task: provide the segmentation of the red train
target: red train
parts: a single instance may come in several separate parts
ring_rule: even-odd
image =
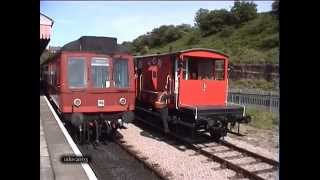
[[[41,74],[45,89],[45,91],[56,106],[66,123],[74,129],[76,139],[80,142],[91,139],[98,141],[103,133],[112,134],[117,128],[122,127],[123,122],[131,122],[134,116],[133,112],[135,107],[135,90],[134,69],[133,56],[126,52],[122,51],[119,47],[115,38],[84,36],[77,40],[63,46],[61,50],[41,66]]]
[[[66,44],[59,52],[42,64],[41,69],[41,78],[47,94],[54,103],[66,123],[74,129],[74,137],[80,142],[91,139],[98,141],[102,134],[113,134],[117,128],[122,127],[124,122],[131,122],[135,115],[153,123],[161,123],[167,133],[169,131],[190,129],[193,134],[200,131],[209,132],[215,141],[227,134],[229,125],[233,126],[237,123],[247,123],[251,120],[245,113],[245,107],[227,104],[228,86],[228,56],[224,54],[211,49],[190,49],[176,52],[133,57],[128,52],[122,51],[119,47],[115,38],[84,36],[77,40]]]
[[[228,56],[224,54],[211,49],[200,49],[191,49],[170,53],[139,56],[135,56],[135,63],[137,76],[136,87],[137,94],[136,105],[136,116],[143,117],[152,123],[157,123],[151,120],[156,119],[163,124],[165,131],[172,131],[179,127],[178,129],[191,129],[192,134],[201,131],[210,133],[213,139],[217,140],[221,137],[227,135],[229,124],[234,125],[237,123],[249,123],[250,117],[246,116],[244,107],[236,105],[231,105],[227,103],[228,89]],[[146,116],[153,117],[147,119]]]

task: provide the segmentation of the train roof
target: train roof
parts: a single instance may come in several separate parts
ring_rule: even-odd
[[[105,54],[109,55],[119,53],[130,53],[128,49],[124,46],[117,44],[117,38],[110,37],[92,36],[82,36],[77,40],[70,42],[66,44],[57,52],[50,58],[48,59],[44,62],[42,64],[46,63],[50,61],[63,52],[85,52],[101,54]]]
[[[176,55],[182,53],[190,52],[195,51],[206,51],[216,53],[222,55],[226,57],[230,57],[229,56],[225,54],[214,49],[202,48],[190,48],[192,49],[188,49],[172,52],[166,53],[152,54],[146,55],[134,56],[134,58],[141,58],[150,57],[159,56],[172,55]]]
[[[117,39],[112,37],[108,37],[88,36],[83,36],[79,38],[80,39],[68,43],[61,48],[61,51],[80,51],[91,52],[107,54],[116,52],[118,50],[117,45]]]

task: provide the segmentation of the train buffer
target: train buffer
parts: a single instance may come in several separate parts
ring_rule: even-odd
[[[53,110],[45,96],[40,96],[40,179],[43,180],[80,180],[97,179],[90,167],[87,163],[66,163],[61,160],[65,155],[79,157],[79,152],[75,152],[74,148],[74,144],[70,143],[70,139],[65,135],[66,130],[61,128],[61,124],[63,126],[60,120],[56,120],[56,115],[52,112]]]

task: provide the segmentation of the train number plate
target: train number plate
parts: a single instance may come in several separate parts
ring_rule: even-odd
[[[98,107],[104,107],[104,100],[98,100],[97,103]]]

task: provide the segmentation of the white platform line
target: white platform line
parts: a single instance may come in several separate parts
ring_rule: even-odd
[[[46,96],[43,96],[45,99],[58,124],[67,140],[73,151],[77,156],[82,156],[82,154],[78,148],[69,134],[58,116],[51,105]],[[97,178],[90,166],[86,163],[81,163],[81,164],[84,169],[86,174],[90,180],[97,180]]]

